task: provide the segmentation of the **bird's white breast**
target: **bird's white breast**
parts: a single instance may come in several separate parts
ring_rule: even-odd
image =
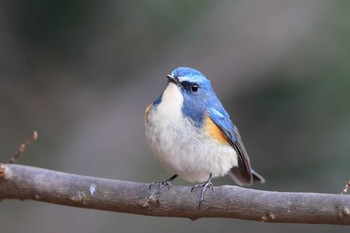
[[[214,177],[226,175],[232,167],[237,166],[237,155],[235,150],[228,144],[223,144],[212,137],[209,134],[204,128],[199,128],[194,125],[189,118],[184,116],[182,112],[183,97],[178,87],[172,83],[169,84],[163,93],[161,102],[156,106],[150,108],[145,117],[145,130],[147,140],[153,152],[163,165],[171,172],[190,182],[202,182],[208,179],[210,172]]]

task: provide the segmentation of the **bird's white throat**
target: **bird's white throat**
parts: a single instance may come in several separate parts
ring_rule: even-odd
[[[161,114],[168,115],[174,117],[180,117],[182,113],[181,107],[182,109],[183,100],[184,100],[181,92],[179,88],[176,84],[172,83],[169,83],[162,95],[162,100],[157,109]]]

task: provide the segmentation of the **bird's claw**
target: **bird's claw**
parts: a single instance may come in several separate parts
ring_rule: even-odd
[[[149,190],[151,190],[153,186],[157,186],[159,191],[162,187],[166,186],[169,190],[169,186],[172,184],[168,181],[163,181],[161,182],[152,182],[149,187]]]
[[[157,190],[155,194],[157,204],[159,207],[159,199],[161,191],[161,190],[163,187],[167,187],[168,191],[170,186],[171,186],[171,182],[170,181],[174,180],[177,176],[178,175],[174,175],[168,179],[164,181],[158,182],[154,182],[150,184],[149,189],[150,190],[151,190],[153,186],[157,186]]]
[[[169,186],[172,184],[168,181],[165,181],[161,182],[154,182],[150,184],[149,189],[150,190],[151,190],[153,186],[157,186],[157,190],[155,194],[155,198],[156,198],[157,205],[159,205],[159,199],[161,191],[161,190],[163,187],[167,187],[168,191],[169,190]]]
[[[199,208],[200,208],[202,203],[204,200],[204,195],[206,191],[206,190],[209,186],[214,192],[212,181],[211,183],[211,176],[206,182],[199,184],[196,185],[191,188],[191,193],[192,193],[194,189],[201,189],[201,192],[199,202]]]

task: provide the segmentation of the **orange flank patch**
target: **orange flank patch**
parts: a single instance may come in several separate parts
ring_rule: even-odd
[[[212,120],[209,116],[206,116],[205,119],[205,129],[209,134],[211,136],[219,141],[219,143],[223,144],[227,144],[228,142],[228,140],[225,135],[222,131]]]
[[[145,119],[147,115],[152,106],[152,103],[148,105],[145,111],[144,117]]]

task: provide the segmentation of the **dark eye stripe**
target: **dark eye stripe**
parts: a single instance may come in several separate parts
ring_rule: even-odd
[[[185,81],[181,82],[181,84],[185,90],[193,92],[197,92],[197,91],[199,87],[200,86],[196,83],[188,82],[189,81]]]
[[[181,81],[182,86],[184,86],[186,88],[190,87],[191,83],[187,81],[183,81],[182,83]]]

